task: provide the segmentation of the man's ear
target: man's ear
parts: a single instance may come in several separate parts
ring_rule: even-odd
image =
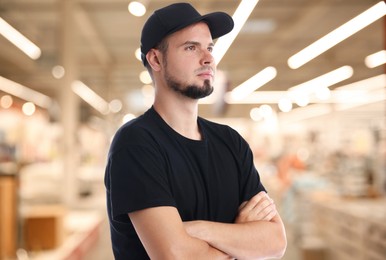
[[[159,57],[161,53],[157,50],[156,49],[152,49],[146,54],[146,58],[150,66],[151,66],[154,71],[159,71],[161,69],[161,65]]]

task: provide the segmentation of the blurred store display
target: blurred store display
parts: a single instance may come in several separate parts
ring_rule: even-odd
[[[107,149],[108,139],[105,134],[101,131],[100,122],[94,120],[91,124],[81,124],[76,135],[78,142],[78,154],[73,155],[79,166],[76,173],[77,191],[76,195],[78,199],[76,207],[70,207],[64,203],[63,199],[66,195],[63,184],[65,176],[61,152],[63,145],[62,138],[63,130],[58,122],[52,121],[49,112],[38,108],[32,115],[25,114],[20,103],[14,101],[11,105],[0,109],[0,256],[0,260],[29,259],[70,259],[82,259],[98,238],[98,228],[103,218],[97,209],[101,209],[100,202],[86,201],[97,192],[102,194],[99,189],[103,179],[105,154]],[[73,220],[80,215],[82,219],[89,219],[87,225],[81,219]]]

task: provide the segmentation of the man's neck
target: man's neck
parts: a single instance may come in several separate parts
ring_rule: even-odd
[[[183,99],[168,101],[170,100],[161,100],[156,98],[154,104],[154,108],[167,124],[177,132],[187,138],[195,140],[201,140],[201,134],[199,130],[197,122],[198,112],[198,101],[194,100],[181,100]]]

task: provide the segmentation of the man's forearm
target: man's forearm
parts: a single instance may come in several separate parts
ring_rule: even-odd
[[[198,221],[184,222],[184,226],[187,233],[192,236],[207,242],[210,245],[237,259],[262,259],[280,257],[284,254],[287,244],[284,226],[273,201],[266,192],[262,191],[240,205],[238,215],[236,216],[235,223],[223,223],[207,221]]]
[[[177,249],[181,252],[174,255],[173,258],[178,259],[204,259],[225,260],[234,260],[234,258],[217,248],[209,244],[208,242],[196,237],[191,236],[190,242],[185,243]]]
[[[221,260],[232,259],[227,254],[219,249],[212,246],[208,242],[188,234],[180,217],[176,208],[164,206],[165,207],[154,207],[136,211],[129,213],[129,216],[142,243],[147,253],[151,259],[217,259]]]
[[[271,221],[254,221],[243,223],[230,224],[206,221],[198,221],[186,222],[185,225],[187,232],[191,235],[207,242],[214,247],[238,259],[260,259],[278,257],[282,256],[286,247],[286,240],[284,228],[278,215]]]

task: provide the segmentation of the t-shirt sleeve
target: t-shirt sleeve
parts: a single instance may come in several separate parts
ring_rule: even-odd
[[[175,202],[171,193],[168,182],[164,161],[161,154],[150,147],[138,145],[131,145],[123,148],[110,154],[107,169],[109,178],[108,183],[110,195],[110,201],[112,212],[112,216],[115,220],[125,222],[129,220],[127,214],[134,211],[151,207],[162,206],[175,206]]]

